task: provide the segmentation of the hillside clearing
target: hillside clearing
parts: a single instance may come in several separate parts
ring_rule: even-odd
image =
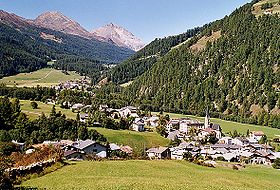
[[[133,83],[133,81],[129,81],[129,82],[121,84],[120,86],[125,88],[126,87],[127,87]]]
[[[223,133],[225,133],[236,130],[240,133],[245,134],[249,128],[250,131],[262,131],[266,134],[269,139],[271,139],[280,135],[280,130],[275,128],[265,127],[267,126],[262,126],[247,124],[240,123],[229,121],[219,119],[215,118],[210,118],[211,122],[219,124],[221,126]],[[170,114],[168,115],[172,118],[191,118],[196,119],[203,122],[204,120],[204,118],[190,115],[176,114],[172,113],[163,113],[166,114]],[[153,112],[153,114],[158,114],[158,112]]]
[[[4,83],[8,86],[27,87],[36,87],[37,85],[45,87],[48,87],[53,86],[61,82],[66,82],[64,81],[79,79],[83,77],[76,73],[75,72],[69,71],[69,75],[64,74],[61,70],[58,70],[50,68],[45,68],[37,71],[32,72],[28,73],[21,73],[13,76],[5,77],[2,79],[0,79],[0,83]]]
[[[105,161],[101,162],[87,161],[73,163],[59,170],[41,177],[32,179],[22,183],[26,186],[33,188],[38,188],[68,190],[72,189],[79,190],[112,189],[133,190],[148,190],[152,189],[156,190],[163,189],[167,190],[172,189],[192,190],[211,189],[220,190],[224,189],[231,190],[275,190],[280,188],[280,172],[274,169],[261,166],[247,166],[247,168],[237,171],[227,168],[217,167],[219,168],[209,168],[182,161],[155,161],[133,160],[127,161]]]
[[[200,38],[197,42],[198,43],[196,43],[189,48],[196,52],[199,52],[205,49],[208,42],[213,42],[220,38],[221,36],[221,31],[215,31],[217,32],[213,32],[211,36],[204,36]]]

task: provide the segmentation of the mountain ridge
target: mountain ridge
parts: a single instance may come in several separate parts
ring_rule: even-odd
[[[94,36],[80,25],[79,23],[67,17],[61,13],[57,11],[51,11],[40,14],[36,19],[33,20],[30,20],[29,22],[35,25],[40,27],[47,28],[58,31],[63,32],[68,34],[77,35],[89,39],[94,38]]]
[[[124,28],[111,23],[99,28],[95,29],[91,32],[82,27],[78,22],[64,15],[60,12],[56,11],[50,11],[40,14],[35,20],[28,20],[28,22],[37,26],[54,30],[62,32],[69,34],[75,35],[89,39],[95,39],[104,42],[112,43],[118,46],[128,48],[137,51],[142,48],[143,48],[144,44],[140,39],[135,37],[131,32]]]

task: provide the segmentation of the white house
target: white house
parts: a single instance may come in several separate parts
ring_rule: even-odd
[[[178,160],[183,160],[183,158],[184,154],[188,151],[184,149],[179,147],[172,147],[174,148],[170,148],[171,155],[171,159]]]
[[[153,116],[149,118],[148,118],[145,120],[146,124],[150,123],[148,124],[152,127],[157,127],[158,125],[159,117],[157,116]]]
[[[141,132],[144,131],[145,123],[143,119],[141,118],[135,118],[134,122],[132,124],[132,130]]]
[[[88,139],[89,140],[81,141],[83,140],[77,141],[72,145],[76,148],[81,151],[85,152],[87,154],[94,154],[101,157],[106,157],[107,155],[107,147],[99,143]]]
[[[128,107],[124,107],[119,110],[119,113],[121,117],[129,117],[127,116],[135,117],[139,117],[137,113],[138,109],[138,108],[131,106],[126,106]]]
[[[165,127],[166,131],[169,131],[167,132],[174,130],[174,128],[178,127],[180,122],[180,120],[178,119],[171,119]]]
[[[262,131],[253,131],[251,132],[250,133],[250,138],[253,138],[257,140],[258,142],[261,138],[261,137],[265,136],[264,132]]]
[[[80,122],[81,122],[85,123],[86,121],[89,117],[89,115],[87,114],[80,114]]]
[[[232,138],[227,136],[226,137],[222,137],[221,140],[220,138],[218,143],[221,144],[227,144],[231,145],[232,143]]]
[[[75,104],[71,107],[72,111],[79,110],[84,107],[84,105],[80,103],[76,103],[78,104]]]
[[[248,143],[250,143],[248,139],[243,137],[237,137],[233,139],[232,140],[232,144],[238,145],[241,146],[245,146],[250,144]]]
[[[167,138],[170,140],[174,141],[178,139],[179,137],[180,132],[177,130],[169,132]]]

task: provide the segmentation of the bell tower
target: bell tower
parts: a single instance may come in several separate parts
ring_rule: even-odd
[[[207,106],[206,113],[204,124],[204,129],[209,128],[210,122],[210,118],[208,110],[208,108]]]

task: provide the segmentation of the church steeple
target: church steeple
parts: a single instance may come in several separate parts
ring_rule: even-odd
[[[208,106],[207,106],[205,119],[204,123],[204,127],[205,129],[209,127],[210,123],[210,118],[208,110]]]

